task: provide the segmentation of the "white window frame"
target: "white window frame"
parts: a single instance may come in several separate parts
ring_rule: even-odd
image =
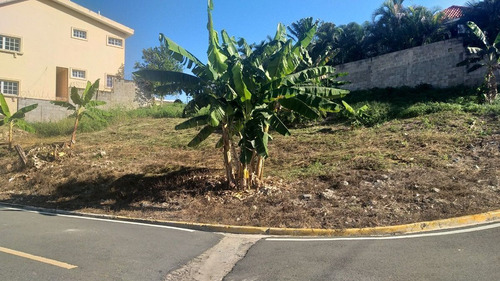
[[[124,39],[116,37],[111,36],[107,36],[106,41],[107,39],[106,44],[109,46],[117,47],[119,48],[123,48],[124,46]],[[114,41],[121,42],[120,44],[115,44]]]
[[[72,68],[71,71],[71,78],[76,79],[86,80],[87,75],[87,71],[82,69],[74,68]],[[80,75],[73,75],[76,73],[74,72],[79,73],[83,73],[83,77]]]
[[[16,81],[4,79],[0,79],[0,93],[1,93],[7,96],[19,96],[20,88],[19,84],[20,85],[19,81]],[[6,83],[12,83],[16,84],[16,88],[17,92],[16,93],[6,92],[4,89]]]
[[[80,28],[76,28],[72,27],[71,32],[71,37],[75,39],[87,41],[88,39],[88,34],[87,30],[82,29]],[[82,37],[75,35],[75,32],[80,32],[85,34],[85,37]]]
[[[3,34],[0,34],[0,51],[12,53],[21,53],[22,49],[22,39],[21,37],[11,36]],[[17,43],[18,44],[14,43],[14,46],[18,45],[18,49],[6,49],[5,45],[6,47],[7,40],[12,40],[16,41],[17,39]],[[9,45],[11,44],[10,42]]]
[[[115,84],[114,86],[114,79],[118,77],[119,76],[114,75],[106,74],[106,83],[105,88],[111,89],[114,88]],[[111,81],[111,87],[108,82],[109,82],[109,78],[113,79]]]

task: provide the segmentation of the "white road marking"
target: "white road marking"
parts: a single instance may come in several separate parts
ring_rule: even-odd
[[[162,225],[151,224],[135,222],[119,220],[98,218],[73,215],[60,214],[40,211],[25,210],[23,209],[8,207],[2,207],[0,204],[0,207],[5,209],[12,210],[16,210],[26,212],[42,214],[46,215],[64,217],[80,219],[89,220],[118,223],[134,225],[151,227],[169,229],[182,231],[189,232],[195,232],[196,230],[182,228],[170,226]]]
[[[406,239],[428,237],[441,236],[458,234],[474,232],[479,231],[496,228],[500,227],[500,223],[493,223],[495,224],[484,225],[471,228],[454,230],[439,232],[424,233],[405,235],[392,236],[356,237],[342,237],[320,238],[267,238],[264,240],[269,241],[296,242],[313,242],[336,241],[348,241],[371,240],[385,240]]]

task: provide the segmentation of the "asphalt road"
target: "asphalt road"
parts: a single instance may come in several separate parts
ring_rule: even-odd
[[[251,281],[264,280],[354,280],[358,281],[371,280],[440,280],[459,281],[500,280],[500,222],[472,229],[450,231],[428,234],[397,237],[350,239],[263,239],[256,243],[225,278],[226,281],[241,280]]]
[[[500,222],[467,228],[402,236],[345,238],[296,238],[229,235],[225,237],[220,234],[134,223],[69,216],[59,216],[4,208],[0,203],[0,281],[49,280],[163,280],[221,280],[222,275],[226,281],[241,280],[251,281],[264,280],[451,280],[500,280]]]
[[[100,280],[163,280],[168,272],[183,265],[204,252],[220,241],[222,235],[200,232],[133,224],[50,215],[15,210],[4,208],[0,205],[0,280],[10,281],[33,280]],[[42,261],[44,258],[53,263],[62,263],[77,267],[68,269]]]

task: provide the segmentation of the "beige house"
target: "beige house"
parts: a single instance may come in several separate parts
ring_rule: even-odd
[[[91,11],[68,0],[0,0],[0,90],[6,97],[11,109],[17,109],[21,100],[32,99],[43,101],[56,100],[68,100],[70,87],[84,88],[87,81],[94,81],[100,78],[100,90],[111,92],[113,88],[114,79],[123,69],[125,58],[125,39],[134,34],[134,30]]]

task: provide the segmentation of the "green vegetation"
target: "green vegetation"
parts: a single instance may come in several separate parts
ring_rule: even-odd
[[[462,86],[447,88],[434,88],[429,85],[421,85],[414,88],[409,87],[393,88],[377,88],[368,90],[354,91],[344,99],[354,108],[359,109],[366,105],[369,107],[363,111],[362,125],[373,126],[395,119],[401,119],[427,115],[428,114],[447,111],[452,112],[468,112],[476,114],[500,114],[500,102],[484,105],[479,105],[480,101],[476,94],[476,89]],[[345,113],[332,118],[334,122],[343,121],[352,121],[352,114]]]
[[[106,104],[104,101],[91,100],[97,91],[99,87],[99,78],[93,84],[88,80],[87,85],[81,96],[80,95],[77,88],[73,87],[71,90],[71,99],[74,105],[68,102],[60,101],[53,101],[50,103],[64,107],[74,112],[72,115],[75,119],[71,139],[68,147],[72,147],[76,142],[76,135],[79,123],[84,115],[101,123],[107,122],[103,118],[105,112],[98,109],[95,107]]]
[[[483,67],[487,67],[484,83],[479,89],[480,93],[484,99],[485,102],[492,103],[494,102],[498,94],[497,83],[495,73],[500,67],[500,51],[498,48],[500,45],[500,31],[498,34],[493,44],[490,44],[486,36],[480,28],[473,22],[467,22],[467,26],[480,42],[483,47],[468,47],[467,49],[470,55],[469,57],[457,65],[458,66],[468,65],[467,71],[471,72]]]
[[[303,18],[291,24],[288,28],[293,38],[297,40],[303,36],[305,31],[314,24],[318,24],[318,31],[308,48],[309,54],[313,61],[324,59],[328,59],[328,65],[336,65],[373,57],[388,53],[436,42],[452,38],[463,37],[470,42],[469,34],[460,34],[458,25],[465,25],[467,21],[474,21],[484,31],[490,43],[496,40],[494,36],[500,32],[500,1],[494,0],[472,1],[467,3],[468,8],[463,10],[464,16],[457,22],[450,22],[442,11],[417,5],[405,6],[406,2],[402,0],[386,0],[373,13],[372,19],[361,24],[354,22],[343,25],[337,25],[332,22],[325,22],[318,20],[314,22],[312,18]]]
[[[0,93],[0,115],[4,118],[0,120],[0,126],[7,125],[8,123],[9,129],[8,138],[9,148],[12,148],[13,136],[13,128],[16,127],[28,132],[34,132],[34,128],[27,123],[24,119],[26,113],[33,110],[39,105],[37,104],[30,105],[19,109],[16,113],[12,114],[11,113],[6,101],[2,93]]]
[[[138,118],[145,118],[149,117],[156,118],[179,118],[183,117],[183,112],[185,105],[181,103],[167,103],[160,105],[156,105],[129,110],[124,108],[116,108],[105,111],[101,114],[102,118],[97,119],[93,119],[87,116],[83,116],[81,121],[79,124],[77,131],[82,133],[100,131],[112,124],[132,122]],[[71,134],[74,127],[74,120],[71,118],[66,118],[56,122],[37,122],[30,124],[35,128],[37,135],[44,137],[58,136]]]
[[[183,70],[183,65],[177,61],[170,55],[168,50],[164,44],[160,44],[160,46],[151,48],[143,49],[142,54],[142,62],[136,62],[134,66],[135,70],[149,69],[158,70],[181,71]],[[165,92],[157,90],[158,83],[144,79],[134,74],[133,79],[139,89],[139,93],[138,97],[140,101],[145,104],[149,104],[151,100],[154,96],[159,96],[162,100],[165,95],[178,95],[180,92]]]
[[[135,73],[143,78],[161,83],[159,87],[164,91],[176,91],[181,90],[194,97],[188,104],[185,112],[192,113],[204,108],[210,110],[207,114],[194,117],[176,126],[177,130],[204,126],[187,146],[197,146],[218,129],[222,131],[222,136],[216,146],[223,148],[225,170],[229,186],[244,188],[258,186],[263,176],[264,159],[268,157],[268,143],[272,138],[269,133],[270,128],[283,135],[290,135],[290,132],[278,115],[278,110],[287,110],[311,119],[318,118],[322,112],[339,112],[340,106],[330,100],[340,98],[346,95],[348,91],[335,88],[338,84],[334,80],[336,76],[332,67],[325,66],[321,61],[315,66],[308,60],[306,49],[311,42],[316,31],[316,25],[312,25],[294,45],[291,39],[287,40],[286,27],[280,24],[273,40],[253,49],[242,38],[238,43],[223,30],[222,35],[223,44],[219,44],[219,35],[213,28],[212,14],[213,2],[208,0],[208,30],[209,34],[208,61],[206,65],[176,43],[160,34],[160,40],[170,51],[172,56],[192,69],[193,75],[178,72],[155,70],[143,70]],[[235,152],[237,146],[239,151]]]

